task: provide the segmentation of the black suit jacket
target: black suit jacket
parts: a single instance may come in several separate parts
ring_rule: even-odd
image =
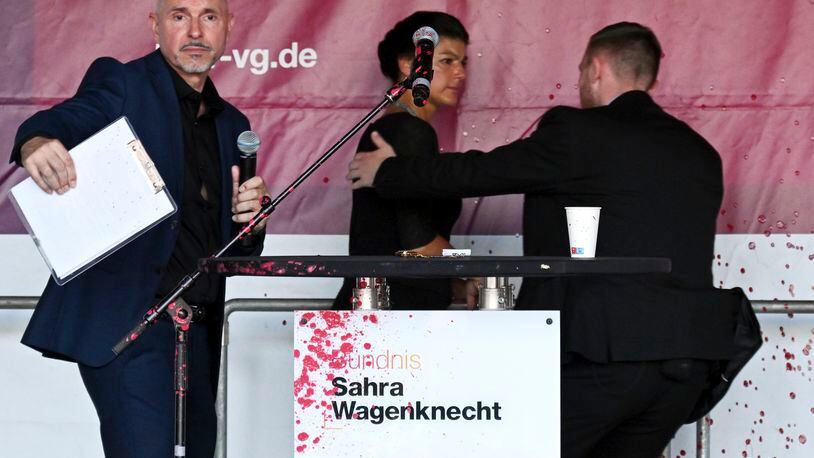
[[[23,337],[23,343],[43,352],[47,356],[77,361],[90,366],[103,366],[115,357],[112,348],[143,316],[153,301],[163,269],[171,256],[179,231],[179,222],[183,204],[184,149],[180,109],[169,68],[159,50],[126,64],[110,58],[98,58],[88,70],[75,96],[49,109],[37,113],[23,123],[18,131],[11,160],[19,163],[21,145],[34,134],[58,139],[69,149],[123,115],[127,117],[154,162],[179,208],[178,212],[120,249],[63,286],[58,286],[50,278]],[[240,132],[250,129],[248,119],[233,106],[227,103],[215,120],[219,146],[222,188],[220,203],[221,229],[225,242],[235,229],[231,220],[231,166],[238,163],[239,153],[235,141]],[[261,236],[256,246],[249,248],[235,247],[230,255],[259,254],[263,244]],[[212,319],[207,321],[219,331],[222,309],[207,311]]]
[[[563,311],[563,349],[599,362],[647,360],[678,358],[729,359],[740,295],[712,288],[711,268],[716,222],[723,191],[721,161],[715,149],[684,123],[664,112],[644,91],[625,92],[607,106],[588,109],[554,107],[544,115],[533,135],[486,153],[478,151],[443,155],[431,161],[396,157],[384,161],[373,184],[383,196],[469,196],[524,193],[524,254],[538,256],[566,256],[570,255],[564,206],[602,206],[596,256],[642,256],[669,257],[672,261],[672,273],[659,275],[525,279],[518,298],[518,309],[557,309]]]

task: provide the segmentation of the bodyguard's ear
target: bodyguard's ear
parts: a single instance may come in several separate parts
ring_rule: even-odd
[[[400,74],[400,80],[402,80],[410,75],[413,62],[413,56],[406,55],[398,58],[398,63]]]
[[[588,70],[589,80],[593,82],[600,80],[603,72],[609,64],[608,60],[601,54],[598,53],[591,58]]]

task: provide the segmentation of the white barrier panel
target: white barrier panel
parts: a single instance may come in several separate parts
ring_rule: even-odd
[[[407,312],[320,312],[296,312],[294,344],[295,456],[339,458],[364,456],[411,457],[421,456],[516,457],[560,456],[560,341],[559,312],[491,312],[463,313],[459,311]]]

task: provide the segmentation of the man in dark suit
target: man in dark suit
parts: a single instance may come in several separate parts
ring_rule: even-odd
[[[207,73],[222,54],[234,19],[225,0],[159,0],[150,16],[153,32],[161,49],[125,65],[109,57],[94,61],[73,97],[26,120],[19,129],[11,159],[24,167],[44,192],[64,194],[87,178],[76,173],[68,150],[121,116],[127,116],[179,207],[177,213],[65,285],[48,282],[22,341],[49,356],[77,362],[84,382],[99,415],[105,455],[110,457],[171,456],[173,452],[173,380],[174,328],[169,319],[162,318],[118,358],[111,349],[142,318],[150,305],[172,290],[179,280],[196,267],[198,258],[208,256],[235,233],[236,223],[246,223],[260,208],[259,198],[267,194],[262,178],[256,176],[238,184],[236,137],[250,126],[247,118],[219,96]],[[188,445],[185,456],[212,457],[216,433],[215,404],[225,283],[219,277],[205,275],[182,297],[203,311],[203,318],[192,326],[189,344]],[[251,247],[239,247],[232,255],[258,254],[262,247],[264,228],[259,225]]]
[[[378,136],[376,152],[356,154],[347,177],[355,181],[354,187],[374,186],[382,196],[473,196],[524,192],[524,254],[536,256],[569,256],[564,206],[602,206],[596,255],[669,257],[672,261],[672,273],[663,275],[536,279],[525,279],[518,298],[518,309],[557,309],[562,311],[562,386],[563,456],[656,457],[690,413],[708,382],[709,362],[730,358],[738,301],[712,289],[711,267],[716,221],[723,190],[721,161],[715,149],[684,123],[664,112],[647,93],[656,81],[662,47],[650,29],[634,23],[620,23],[606,27],[591,37],[580,66],[579,90],[582,109],[560,106],[548,110],[531,136],[484,153],[445,154],[431,160],[394,157],[391,148]]]

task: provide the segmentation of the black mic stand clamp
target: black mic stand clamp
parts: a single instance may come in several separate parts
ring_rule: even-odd
[[[176,326],[175,383],[175,458],[185,457],[186,431],[186,393],[188,381],[187,339],[193,312],[191,308],[181,297],[195,282],[203,274],[200,265],[195,271],[182,278],[172,291],[162,298],[160,302],[146,312],[142,321],[135,325],[111,350],[118,356],[142,335],[166,311]],[[273,199],[265,195],[262,200],[262,207],[239,232],[210,258],[220,258],[235,244],[251,235],[256,226],[271,215],[278,205],[360,130],[366,125],[385,107],[396,102],[409,88],[413,78],[408,78],[396,84],[386,91],[384,99],[355,125],[284,190]]]

